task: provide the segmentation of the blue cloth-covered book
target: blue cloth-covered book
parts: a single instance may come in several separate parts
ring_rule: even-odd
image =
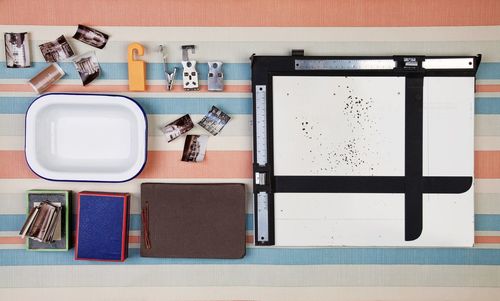
[[[128,226],[129,204],[129,194],[121,193],[85,192],[78,193],[76,237],[75,252],[75,259],[80,260],[124,261],[127,257],[128,251]]]

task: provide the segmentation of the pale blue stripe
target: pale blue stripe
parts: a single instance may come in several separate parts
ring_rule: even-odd
[[[16,231],[20,230],[25,220],[26,216],[23,214],[5,214],[0,216],[0,231]],[[130,214],[129,223],[129,230],[141,230],[141,219],[140,214]],[[246,230],[253,230],[253,214],[246,214]],[[76,215],[74,215],[72,220],[73,222],[73,229],[75,229],[74,224],[76,220]]]
[[[31,68],[18,68],[20,69],[7,68],[5,64],[0,64],[0,79],[24,79],[28,80],[49,64],[41,62],[33,62]],[[101,69],[101,74],[100,79],[111,80],[128,80],[128,67],[127,63],[100,63]],[[251,68],[249,63],[227,63],[223,65],[224,78],[227,80],[251,80]],[[477,79],[484,80],[500,79],[500,63],[481,63],[477,75]],[[147,78],[151,80],[161,80],[165,79],[163,71],[163,64],[159,63],[147,63]],[[63,79],[78,79],[80,78],[72,63],[60,63],[60,65],[66,73]],[[204,63],[198,63],[197,68],[200,79],[207,79],[208,71],[208,65]],[[168,64],[169,70],[173,70],[173,67],[177,67],[178,71],[176,77],[178,80],[182,79],[182,68],[181,64]]]
[[[477,97],[475,101],[475,114],[500,114],[500,98],[498,97]]]
[[[194,97],[192,98],[136,98],[135,100],[140,104],[147,114],[206,114],[211,108],[214,105],[230,115],[233,114],[252,114],[252,98],[211,98]],[[35,97],[0,97],[0,114],[24,114]]]
[[[246,256],[242,259],[184,259],[162,258],[148,258],[140,257],[138,248],[129,249],[129,258],[123,263],[74,260],[74,251],[62,252],[30,252],[18,249],[8,250],[0,250],[0,265],[4,266],[13,265],[19,266],[24,265],[114,265],[118,264],[135,265],[181,264],[248,264],[271,265],[322,265],[349,264],[363,265],[367,264],[390,265],[500,265],[500,249],[464,248],[350,248],[346,247],[338,248],[279,248],[262,247],[258,248],[247,248]]]
[[[143,107],[147,114],[206,114],[213,104],[217,106],[229,114],[251,114],[253,109],[252,104],[253,100],[247,97],[235,98],[211,98],[196,97],[182,98],[161,98],[155,97],[153,98],[138,98],[134,99]],[[24,114],[35,97],[0,97],[0,114]],[[475,114],[500,114],[500,97],[475,97]]]
[[[21,68],[17,69],[11,68],[7,68],[4,64],[0,64],[0,79],[30,79],[44,68],[48,66],[48,63],[38,62],[33,62],[31,68]],[[127,63],[100,63],[101,71],[99,79],[110,80],[128,80],[128,67]],[[250,71],[250,65],[247,63],[229,63],[223,65],[224,79],[229,80],[250,80],[251,76]],[[147,72],[146,77],[150,80],[161,80],[166,79],[163,70],[163,64],[159,63],[148,63],[146,68]],[[62,79],[80,79],[79,75],[72,63],[58,63],[66,74]],[[200,79],[207,79],[208,75],[208,64],[197,64]],[[175,76],[178,81],[182,79],[182,64],[168,64],[168,70],[171,72],[175,66],[179,69]]]
[[[500,231],[500,214],[475,214],[475,231]],[[25,214],[2,214],[0,217],[0,231],[15,231],[20,230],[25,220]],[[140,218],[140,214],[130,214],[130,230],[140,230],[141,225]],[[246,214],[246,230],[253,230],[254,226],[253,219],[253,214]],[[75,218],[72,220],[76,220]]]

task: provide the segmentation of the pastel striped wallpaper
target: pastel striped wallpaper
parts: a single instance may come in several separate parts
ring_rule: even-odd
[[[61,299],[80,300],[372,300],[500,300],[500,1],[429,0],[331,1],[322,0],[186,1],[55,1],[0,0],[0,33],[27,31],[31,34],[32,69],[6,69],[2,40],[0,49],[0,300],[54,300],[54,294]],[[253,208],[251,198],[252,129],[249,56],[253,53],[284,55],[299,47],[311,55],[381,55],[404,54],[447,55],[484,55],[477,77],[475,111],[476,245],[472,248],[263,248],[253,246]],[[46,65],[37,45],[54,39],[63,34],[70,38],[75,33],[77,24],[92,26],[110,35],[110,40],[102,51],[69,38],[70,44],[79,54],[94,49],[102,69],[101,78],[83,88],[77,73],[68,62],[60,65],[68,74],[48,91],[57,92],[117,93],[133,97],[144,107],[149,121],[149,149],[147,166],[137,179],[121,184],[47,182],[36,177],[28,168],[24,159],[24,112],[35,96],[26,82]],[[247,256],[240,260],[155,259],[139,257],[140,217],[139,213],[140,185],[144,181],[171,182],[238,182],[247,184]],[[52,189],[118,191],[131,192],[130,257],[122,264],[73,261],[73,253],[26,252],[17,232],[23,222],[25,209],[24,194],[27,189]],[[179,162],[183,141],[167,144],[161,135],[160,126],[186,113],[198,120],[215,104],[233,117],[220,136],[210,138],[206,162],[194,164]],[[165,93],[161,58],[156,48],[160,43],[168,46],[170,67],[180,66],[182,44],[197,45],[193,59],[198,60],[202,89],[198,92],[182,92],[180,72],[176,79],[174,91]],[[131,42],[140,42],[146,47],[147,89],[144,93],[128,92],[126,46]],[[225,92],[211,93],[206,90],[207,61],[213,59],[224,61]]]

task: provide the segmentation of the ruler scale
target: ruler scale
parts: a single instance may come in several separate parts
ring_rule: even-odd
[[[255,139],[256,143],[255,147],[256,157],[256,162],[259,167],[264,167],[268,164],[267,129],[267,116],[266,85],[256,85],[255,88]],[[256,200],[255,204],[256,210],[256,234],[255,238],[257,243],[265,244],[269,242],[269,220],[270,216],[268,192],[263,191],[256,194]],[[266,174],[263,172],[255,172],[255,185],[265,185]]]
[[[257,85],[255,89],[256,113],[255,111],[256,143],[256,163],[260,166],[265,166],[267,163],[267,130],[266,91],[266,85]]]

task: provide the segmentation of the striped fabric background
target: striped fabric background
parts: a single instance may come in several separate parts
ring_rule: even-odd
[[[1,40],[0,67],[0,300],[54,300],[54,295],[68,300],[147,300],[151,299],[228,300],[394,300],[398,299],[415,300],[500,300],[500,1],[431,0],[333,1],[322,0],[186,1],[43,1],[0,0],[0,33],[28,31],[31,35],[32,69],[7,69]],[[253,246],[251,187],[252,108],[249,58],[252,53],[286,55],[292,49],[301,49],[310,55],[390,55],[394,54],[465,55],[484,54],[477,78],[475,110],[476,244],[474,248],[260,248]],[[104,92],[121,94],[136,98],[149,116],[149,150],[147,166],[137,179],[121,184],[60,183],[41,180],[30,171],[24,160],[24,112],[36,96],[26,82],[46,65],[37,45],[54,40],[62,34],[69,38],[74,34],[78,23],[93,26],[111,36],[103,51],[71,39],[70,43],[79,54],[94,49],[102,67],[102,76],[87,87],[82,87],[78,75],[70,63],[61,64],[67,75],[49,90],[55,92]],[[241,260],[156,259],[139,257],[139,186],[143,181],[174,182],[240,182],[248,185],[247,215],[248,243],[247,256]],[[124,264],[73,261],[73,253],[27,252],[17,234],[24,218],[26,189],[51,189],[120,191],[132,193],[130,244],[130,256]],[[180,162],[183,140],[167,144],[159,131],[160,126],[186,113],[198,120],[215,104],[233,117],[220,136],[210,138],[205,162],[196,164]],[[225,92],[207,93],[205,80],[200,92],[182,92],[179,72],[174,92],[165,92],[161,58],[156,49],[163,42],[168,46],[170,64],[180,66],[182,44],[197,44],[196,54],[190,56],[199,62],[198,70],[202,79],[207,77],[206,61],[216,59],[224,62]],[[127,92],[126,46],[131,42],[141,42],[146,48],[148,91],[141,93]]]

